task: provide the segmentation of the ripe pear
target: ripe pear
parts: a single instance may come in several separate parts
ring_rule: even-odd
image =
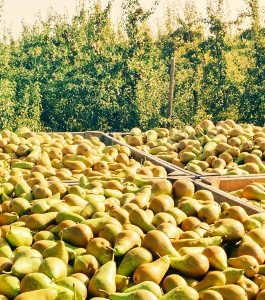
[[[73,276],[70,276],[66,277],[57,281],[56,282],[57,288],[60,287],[65,288],[73,292],[74,298],[75,299],[85,300],[87,296],[87,290],[85,284],[81,281],[76,278],[72,277]]]
[[[94,235],[96,236],[98,235],[101,228],[107,224],[115,224],[121,227],[123,227],[122,226],[119,221],[118,222],[115,218],[109,217],[98,217],[96,218],[88,219],[84,221],[82,221],[82,224],[85,224],[90,227]]]
[[[152,230],[145,234],[143,241],[143,247],[144,247],[150,251],[155,255],[164,256],[166,255],[179,257],[180,256],[178,252],[174,249],[170,240],[162,231],[156,230]]]
[[[158,298],[162,296],[162,292],[160,286],[154,282],[152,281],[144,281],[140,283],[132,286],[133,287],[125,288],[127,289],[123,290],[123,293],[128,293],[141,289],[147,290],[151,292],[156,296],[158,297]]]
[[[57,224],[58,224],[65,220],[71,220],[78,223],[82,222],[84,219],[83,217],[76,213],[69,211],[62,211],[57,214],[56,219],[55,219]]]
[[[161,282],[164,276],[168,270],[170,265],[170,259],[168,255],[161,257],[153,262],[141,264],[134,272],[133,276],[133,280],[135,284],[142,283],[140,282],[147,281],[152,281],[158,284]]]
[[[95,199],[91,199],[86,205],[81,212],[81,216],[85,218],[86,219],[90,218],[94,213],[99,212],[104,212],[105,210],[105,206],[103,201],[99,201]]]
[[[87,245],[89,241],[89,240],[93,238],[93,234],[89,226],[88,226],[84,224],[76,224],[76,225],[66,228],[61,231],[61,235],[63,240],[75,246],[85,248]]]
[[[6,239],[2,238],[0,238],[0,257],[5,257],[11,259],[13,259],[14,255],[11,248],[10,249],[10,245],[7,243]]]
[[[146,300],[144,299],[153,300],[158,300],[158,298],[151,292],[147,290],[143,289],[139,289],[131,292],[125,293],[115,293],[109,296],[109,299],[112,300]]]
[[[195,189],[194,186],[193,182],[186,179],[180,179],[176,181],[175,182],[173,185],[173,192],[176,198],[187,197],[192,197],[194,194]]]
[[[167,235],[170,240],[174,240],[172,239],[178,240],[182,231],[180,228],[173,224],[169,223],[162,223],[157,227],[157,231],[158,230],[162,232]]]
[[[198,217],[201,221],[206,223],[208,224],[212,224],[218,220],[220,216],[221,212],[221,209],[219,204],[215,202],[216,203],[207,204],[201,207],[199,211],[198,212]]]
[[[222,213],[220,217],[223,218],[231,218],[237,220],[242,223],[243,223],[249,219],[249,217],[244,208],[243,208],[239,206],[231,206],[228,208],[223,212]]]
[[[215,245],[220,245],[222,242],[222,237],[218,236],[212,236],[214,237],[197,238],[193,238],[177,240],[177,241],[172,240],[172,244],[175,249],[178,250],[183,247],[205,247]]]
[[[139,235],[133,230],[124,230],[119,233],[118,234],[115,239],[114,250],[114,255],[117,256],[121,256],[128,252],[131,249],[135,247],[139,247],[141,244],[141,239]]]
[[[233,258],[233,257],[228,259],[227,261],[229,266],[236,268],[242,269],[244,270],[244,274],[248,277],[254,277],[258,272],[259,268],[259,264],[255,258],[253,256],[249,255],[241,255],[241,256]]]
[[[208,259],[211,267],[216,270],[220,270],[221,271],[226,269],[227,267],[227,257],[226,253],[223,248],[222,248],[219,246],[209,246],[205,248],[204,248],[202,252],[202,254],[206,256]]]
[[[113,257],[113,253],[114,249],[112,248],[110,243],[106,239],[98,237],[99,238],[94,238],[89,241],[86,248],[86,253],[94,256],[99,262],[99,263],[103,265],[109,261],[111,261]]]
[[[242,300],[248,300],[247,294],[243,288],[235,284],[227,284],[223,286],[214,286],[209,288],[209,290],[213,290],[216,291],[222,295],[223,299],[224,300],[229,300],[233,299]]]
[[[125,276],[129,276],[141,265],[145,263],[149,263],[152,262],[153,258],[151,253],[146,249],[142,247],[136,247],[127,252],[123,258],[117,270],[117,274]]]
[[[149,209],[150,209],[155,213],[161,212],[165,212],[169,209],[174,207],[174,200],[168,195],[159,195],[157,196],[152,198],[151,203],[150,201]]]
[[[80,255],[75,258],[74,263],[74,273],[83,273],[89,277],[89,278],[93,276],[98,269],[99,268],[99,264],[97,260],[94,256],[87,254],[85,255]]]
[[[57,225],[50,229],[50,232],[56,234],[57,234],[62,230],[66,228],[70,227],[74,225],[76,225],[76,223],[74,221],[70,220],[66,220],[64,221],[63,221]]]
[[[177,225],[181,224],[183,220],[184,220],[188,217],[187,216],[183,211],[176,207],[173,207],[171,208],[167,210],[166,209],[166,213],[171,214],[174,218],[176,222]]]
[[[203,290],[201,294],[200,292],[200,299],[203,300],[223,300],[223,298],[221,294],[216,291],[212,290],[205,290],[204,292]]]
[[[134,198],[129,202],[136,204],[139,208],[144,209],[146,209],[149,205],[149,203],[151,195],[151,187],[147,187],[145,188],[144,188],[139,192],[136,194],[135,198]]]
[[[56,242],[51,240],[40,240],[36,242],[32,245],[32,249],[34,249],[38,251],[38,252],[42,254],[44,251],[46,249],[52,246],[55,246],[56,244]]]
[[[247,233],[247,236],[250,236],[253,240],[255,242],[259,244],[262,248],[265,247],[265,229],[263,228],[257,228],[252,230]]]
[[[163,279],[162,286],[164,292],[167,293],[171,290],[177,287],[182,286],[187,286],[187,282],[186,281],[182,276],[176,274],[172,274],[167,276]]]
[[[105,297],[111,294],[115,293],[116,289],[115,277],[116,271],[116,263],[113,261],[109,261],[99,268],[95,274],[93,276],[89,282],[88,289],[89,294],[93,296],[104,297]]]
[[[237,254],[238,256],[245,255],[250,255],[254,257],[258,262],[259,264],[263,264],[265,260],[265,254],[262,248],[250,238],[246,239],[247,235],[242,241],[239,246],[237,250]]]
[[[244,274],[244,270],[240,269],[232,268],[233,267],[228,267],[228,268],[223,271],[223,272],[226,277],[226,284],[233,284],[237,282],[243,275]]]
[[[187,286],[180,286],[171,290],[158,299],[161,300],[173,300],[178,299],[193,300],[197,300],[199,299],[199,295],[197,291],[191,287]]]
[[[20,294],[14,299],[17,300],[27,300],[31,299],[46,300],[53,300],[57,299],[58,294],[56,290],[51,288],[46,288],[48,289],[42,289],[26,292]]]
[[[17,213],[11,212],[12,213],[5,212],[0,214],[0,226],[7,225],[9,225],[17,221],[18,221],[18,217]]]
[[[0,277],[0,294],[5,296],[10,299],[12,299],[16,297],[20,292],[20,282],[18,278],[14,276],[7,274],[1,274]]]
[[[10,201],[8,211],[10,212],[14,212],[18,214],[20,216],[24,214],[28,213],[28,210],[29,212],[31,206],[29,202],[25,199],[21,198],[16,198]]]
[[[42,273],[46,275],[50,278],[54,280],[58,280],[63,278],[67,276],[67,267],[65,263],[60,259],[56,257],[48,257],[43,260],[38,269],[38,272]]]
[[[27,275],[21,280],[20,288],[20,292],[22,293],[31,291],[36,290],[48,288],[51,286],[52,282],[52,281],[49,277],[42,273],[31,273]]]
[[[55,239],[55,235],[51,232],[47,230],[43,230],[45,231],[40,231],[35,234],[34,233],[33,240],[35,242],[36,242],[40,240],[50,240],[54,241]]]
[[[189,277],[196,278],[205,275],[209,269],[209,262],[206,256],[200,253],[191,253],[180,257],[171,257],[171,259],[170,266],[182,274]]]
[[[60,259],[66,264],[68,264],[69,258],[68,252],[66,248],[65,243],[61,240],[56,242],[56,245],[50,247],[44,250],[43,254],[42,252],[43,258],[52,257],[56,257]]]
[[[152,219],[152,224],[156,226],[157,227],[162,223],[170,223],[176,225],[176,222],[174,218],[171,214],[164,212],[159,212],[161,213],[157,213]]]
[[[210,271],[212,272],[208,272],[202,280],[194,286],[194,289],[198,291],[204,290],[212,286],[222,286],[226,284],[226,278],[224,274],[220,271]]]
[[[237,285],[238,285],[244,289],[247,294],[248,299],[255,299],[256,296],[259,290],[259,286],[251,280],[243,275],[239,280],[237,283]]]
[[[34,231],[41,230],[43,230],[44,229],[54,221],[57,215],[57,212],[46,212],[48,213],[40,214],[33,214],[28,217],[25,222],[25,227],[26,227]]]

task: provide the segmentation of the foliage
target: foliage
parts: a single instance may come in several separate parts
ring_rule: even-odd
[[[81,3],[76,16],[70,21],[65,17],[52,14],[44,21],[39,21],[32,27],[25,26],[21,36],[17,41],[7,36],[0,45],[0,128],[15,128],[27,125],[35,130],[70,131],[98,130],[111,131],[124,131],[136,126],[146,129],[158,126],[178,126],[182,124],[195,124],[205,118],[211,118],[216,121],[227,117],[244,122],[252,122],[263,125],[265,113],[265,66],[265,29],[262,27],[259,0],[246,0],[249,8],[233,26],[237,28],[236,33],[231,34],[230,29],[231,24],[225,19],[223,0],[213,1],[208,6],[208,17],[202,20],[191,0],[187,0],[182,16],[175,15],[169,7],[163,29],[160,28],[157,36],[151,31],[148,19],[155,9],[156,5],[149,11],[145,11],[137,0],[124,0],[122,21],[117,28],[112,24],[110,16],[113,0],[104,8],[98,3],[88,9]],[[167,100],[169,81],[170,62],[173,56],[176,60],[176,80],[174,92],[173,115],[172,121],[167,119]],[[240,21],[251,20],[250,28],[240,30]]]

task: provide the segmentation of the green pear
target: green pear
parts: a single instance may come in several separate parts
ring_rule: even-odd
[[[14,212],[21,216],[25,214],[29,211],[31,207],[30,203],[26,199],[20,198],[16,198],[12,200],[11,201],[9,205],[9,212]]]
[[[99,201],[96,199],[91,199],[82,210],[81,212],[81,216],[86,219],[89,219],[94,213],[99,212],[104,212],[105,210],[105,206],[103,201]]]
[[[78,223],[82,222],[84,219],[83,217],[78,214],[75,213],[70,211],[63,211],[58,213],[55,219],[57,224],[61,223],[63,221],[67,220],[71,220]]]
[[[205,247],[215,245],[220,245],[222,242],[222,237],[220,236],[213,236],[213,237],[195,238],[186,239],[174,240],[172,242],[173,247],[177,250],[184,247]]]
[[[92,255],[98,260],[100,264],[104,265],[107,262],[112,260],[113,256],[113,248],[112,248],[110,243],[106,239],[98,237],[99,238],[94,238],[89,241],[86,248],[86,253]]]
[[[49,277],[44,274],[40,273],[31,273],[27,275],[21,280],[20,288],[20,292],[22,293],[31,291],[36,290],[48,288],[51,286],[52,282],[52,281]]]
[[[202,254],[203,254],[208,258],[210,265],[213,269],[220,270],[225,270],[227,267],[227,255],[223,248],[219,246],[208,246],[203,249]]]
[[[186,281],[182,276],[176,274],[172,274],[167,276],[163,279],[162,285],[163,291],[166,293],[175,288],[179,286],[186,286],[188,285]]]
[[[162,292],[160,286],[154,282],[152,281],[144,281],[142,282],[124,290],[123,289],[123,293],[128,293],[141,289],[147,290],[151,292],[156,296],[158,297],[158,298],[162,296]]]
[[[117,270],[117,274],[125,276],[130,276],[140,265],[145,263],[149,263],[153,261],[152,253],[150,252],[146,249],[142,247],[136,247],[127,252],[124,256]]]
[[[0,277],[0,294],[5,296],[11,299],[15,298],[20,292],[20,282],[18,278],[14,276],[12,276],[8,274],[1,274]]]
[[[83,282],[82,282],[76,278],[72,277],[66,277],[57,281],[56,280],[56,285],[59,286],[66,288],[70,290],[74,293],[74,299],[79,300],[85,300],[87,296],[87,289]]]
[[[108,242],[112,245],[114,245],[117,234],[121,232],[122,230],[123,229],[119,226],[115,224],[107,224],[101,228],[99,232],[99,237],[108,240]],[[124,229],[126,229],[125,227]]]
[[[95,296],[104,297],[109,295],[115,293],[116,289],[115,277],[116,271],[116,263],[113,261],[109,261],[99,268],[98,270],[93,276],[89,282],[88,289],[89,294],[93,296]]]
[[[60,259],[56,257],[48,257],[44,259],[39,266],[38,271],[38,272],[42,273],[46,275],[50,278],[54,280],[58,280],[63,278],[67,276],[67,267],[65,263]]]
[[[31,192],[31,188],[27,183],[26,181],[21,181],[21,182],[16,184],[15,189],[15,193],[17,197],[19,197],[22,195],[20,194],[27,193]]]
[[[55,234],[59,234],[60,231],[66,228],[70,227],[74,225],[76,225],[76,223],[74,221],[70,220],[67,220],[63,221],[57,225],[51,228],[50,231],[50,232]]]
[[[130,203],[132,203],[136,204],[139,208],[146,209],[149,205],[149,203],[151,195],[151,187],[147,187],[145,188],[144,188],[139,192],[136,194],[135,198],[130,201]]]
[[[189,300],[197,300],[199,299],[199,295],[197,291],[194,289],[188,286],[180,286],[171,290],[158,299],[161,300],[174,300],[178,299]]]
[[[36,214],[29,215],[25,222],[25,227],[26,227],[34,231],[40,230],[44,229],[54,221],[58,213],[56,212],[49,212],[41,214],[36,213]]]
[[[55,235],[51,232],[47,230],[43,230],[45,231],[40,231],[35,234],[34,234],[33,238],[34,242],[36,242],[40,240],[50,240],[54,241],[55,239]]]
[[[150,251],[155,255],[163,256],[166,255],[179,257],[180,255],[179,254],[172,245],[172,244],[168,236],[161,231],[157,230],[152,230],[145,234],[143,241],[143,247],[144,247]]]
[[[153,262],[141,264],[134,272],[133,276],[133,280],[135,284],[142,283],[140,282],[147,281],[152,281],[158,284],[159,284],[168,270],[170,265],[170,259],[168,255],[161,257]]]
[[[14,247],[25,246],[31,246],[33,239],[31,234],[30,229],[26,228],[27,227],[10,226],[10,230],[6,233],[6,239],[10,245]]]
[[[115,257],[116,256],[121,256],[123,255],[131,249],[138,246],[138,248],[141,244],[141,239],[139,235],[133,230],[124,230],[119,233],[118,234],[115,239],[114,250]]]
[[[14,299],[17,300],[27,300],[31,299],[46,300],[53,300],[57,299],[58,294],[56,290],[51,288],[46,288],[48,289],[43,289],[26,292],[20,294]]]
[[[151,292],[147,290],[143,289],[139,289],[131,292],[125,293],[114,293],[111,295],[109,297],[110,300],[147,300],[145,299],[152,300],[158,300],[158,298]]]
[[[116,291],[118,292],[122,291],[126,288],[127,288],[129,283],[130,277],[125,276],[116,274],[115,277]]]
[[[109,217],[100,217],[96,218],[88,219],[82,222],[82,224],[85,224],[90,227],[94,235],[96,236],[98,235],[101,228],[107,224],[115,224],[121,227],[122,227],[119,221],[118,222],[115,218]]]
[[[137,226],[141,228],[145,233],[152,230],[156,229],[154,225],[150,222],[144,210],[140,209],[134,209],[136,210],[132,210],[129,214],[129,219],[131,223],[132,224]]]
[[[44,250],[43,254],[42,252],[43,258],[52,257],[56,257],[60,259],[66,264],[68,264],[69,258],[68,252],[66,248],[65,243],[61,240],[59,241],[57,241],[55,246],[52,246]]]
[[[10,245],[7,243],[6,239],[2,238],[0,238],[0,257],[5,257],[11,259],[13,259],[14,255],[11,248],[10,249]]]
[[[194,289],[198,291],[204,290],[212,286],[222,286],[226,284],[226,276],[220,271],[210,271],[212,272],[208,272],[204,278],[199,282],[195,285]]]
[[[74,263],[74,273],[81,273],[86,274],[89,278],[93,276],[98,269],[99,268],[99,264],[97,260],[93,255],[86,254],[84,255],[80,255],[75,258]]]
[[[223,286],[213,286],[208,289],[216,291],[222,295],[223,299],[224,300],[236,299],[241,300],[246,300],[248,299],[247,294],[243,288],[236,284],[227,284]]]
[[[223,271],[223,272],[226,277],[226,284],[234,284],[243,276],[244,272],[244,270],[242,269],[240,269],[229,267],[228,268]]]

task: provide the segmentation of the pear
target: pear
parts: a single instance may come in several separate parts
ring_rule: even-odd
[[[12,265],[12,261],[9,258],[5,257],[0,257],[0,274],[4,273],[3,271],[7,272],[11,270]]]
[[[12,213],[5,212],[0,214],[0,226],[7,225],[9,225],[17,221],[18,221],[18,217],[17,213],[11,212]]]
[[[150,201],[149,209],[150,209],[155,213],[161,212],[165,212],[169,209],[174,207],[174,200],[168,195],[159,195],[157,196],[152,198],[151,203]]]
[[[194,186],[193,182],[186,179],[180,179],[176,181],[175,182],[173,185],[173,192],[176,198],[187,197],[192,197],[194,194]]]
[[[99,237],[108,240],[111,245],[114,245],[115,241],[115,238],[122,230],[120,226],[113,224],[106,224],[105,226],[100,229],[99,233]],[[128,228],[123,228],[126,229]]]
[[[115,277],[116,291],[118,292],[122,291],[127,288],[129,283],[130,277],[125,276],[116,274]]]
[[[134,272],[133,276],[133,280],[135,284],[142,283],[140,282],[147,281],[152,281],[158,284],[161,282],[164,276],[168,270],[170,265],[170,259],[168,255],[161,257],[153,262],[141,264]]]
[[[16,297],[20,292],[20,282],[18,278],[14,276],[12,276],[8,274],[1,274],[0,277],[0,294],[5,296],[10,299],[12,299]]]
[[[196,290],[191,287],[187,286],[180,286],[171,290],[158,299],[161,300],[173,300],[178,299],[193,300],[197,300],[199,299],[199,295]]]
[[[176,207],[173,207],[171,208],[167,210],[166,209],[166,213],[171,214],[174,218],[176,222],[177,225],[181,224],[183,220],[184,220],[188,217],[187,216],[183,211]]]
[[[157,213],[152,219],[152,223],[157,227],[162,223],[170,223],[176,225],[176,222],[173,216],[172,215],[165,212],[159,212],[161,213]],[[147,210],[150,211],[152,210]],[[146,212],[147,214],[147,211]]]
[[[43,254],[42,252],[43,258],[52,257],[56,257],[60,259],[66,264],[68,264],[69,258],[68,252],[67,250],[64,242],[60,240],[60,241],[57,242],[55,246],[52,246],[44,250]]]
[[[243,275],[239,280],[237,283],[237,285],[238,285],[244,289],[247,294],[248,299],[255,299],[256,296],[259,290],[259,289],[258,285],[248,278]]]
[[[211,267],[216,270],[220,270],[221,271],[226,269],[227,267],[227,257],[226,253],[223,248],[222,248],[219,246],[209,246],[205,248],[204,248],[202,252],[202,254],[206,256],[208,259]]]
[[[179,257],[180,256],[178,252],[176,251],[172,245],[170,240],[167,236],[167,235],[162,232],[158,230],[152,230],[145,234],[143,241],[143,247],[144,247],[150,251],[155,255],[165,256],[166,255]]]
[[[257,295],[256,300],[264,300],[265,298],[265,290],[261,290]]]
[[[244,270],[240,269],[232,268],[233,267],[228,267],[228,268],[223,271],[223,272],[226,277],[226,284],[233,284],[237,282],[243,275],[244,274]]]
[[[24,214],[28,213],[28,210],[29,212],[31,206],[29,202],[25,199],[21,198],[16,198],[12,200],[11,201],[9,204],[9,212],[14,212],[21,216]]]
[[[241,287],[235,284],[227,284],[223,286],[214,286],[209,288],[209,290],[213,290],[216,291],[222,295],[223,299],[224,300],[229,300],[233,299],[242,300],[247,300],[248,298],[246,293],[245,290]]]
[[[50,240],[54,241],[55,239],[55,235],[51,232],[47,230],[43,231],[40,231],[35,234],[34,234],[33,238],[34,242],[36,242],[40,240]]]
[[[76,224],[76,225],[66,228],[61,231],[62,239],[67,242],[75,246],[85,248],[87,245],[89,241],[89,240],[93,238],[93,234],[89,226],[88,226],[84,224]]]
[[[78,279],[86,285],[84,286],[88,286],[89,281],[89,277],[87,276],[83,273],[74,273],[70,276],[73,277],[74,277]]]
[[[135,209],[137,210],[132,210],[129,215],[129,219],[131,223],[131,224],[135,225],[139,227],[145,232],[147,232],[155,229],[155,226],[149,221],[147,216],[144,210],[140,209]]]
[[[115,277],[116,271],[116,263],[113,261],[109,261],[99,268],[95,274],[93,276],[89,282],[88,289],[89,294],[93,296],[105,297],[111,294],[115,293],[116,289]]]
[[[132,248],[141,246],[141,239],[139,235],[133,230],[124,230],[119,233],[118,234],[115,239],[114,250],[114,255],[117,256],[121,256],[128,252]]]
[[[46,275],[50,278],[54,280],[58,280],[63,278],[67,276],[67,267],[65,263],[60,259],[56,257],[48,257],[43,260],[38,269],[38,272],[42,273]]]
[[[158,300],[158,298],[151,292],[147,290],[143,289],[139,289],[131,292],[125,293],[115,293],[109,296],[109,299],[112,300],[146,300],[144,299],[153,300]]]
[[[83,217],[78,214],[75,213],[70,211],[61,211],[63,212],[59,212],[56,216],[56,220],[55,218],[57,224],[58,224],[65,220],[71,220],[78,223],[82,222],[84,219]]]
[[[262,190],[257,186],[253,184],[251,184],[244,187],[242,193],[242,197],[247,199],[250,200],[257,200],[262,201],[260,200],[265,200],[265,192]]]
[[[15,256],[11,270],[11,273],[17,277],[20,278],[24,277],[24,276],[33,272],[37,272],[40,265],[42,261],[42,259],[41,255],[37,252],[39,254],[35,256],[35,252],[32,256],[31,252],[33,251],[29,251],[28,254],[26,252],[24,253],[21,252],[20,254]],[[34,249],[29,249],[32,250]]]
[[[112,260],[113,256],[113,247],[112,249],[110,242],[103,238],[92,238],[88,243],[86,249],[86,253],[94,256],[99,262],[99,263],[103,265],[107,262]]]
[[[14,247],[25,246],[31,246],[33,239],[31,233],[29,229],[25,227],[11,226],[9,231],[6,234],[6,239],[10,245]]]
[[[241,255],[241,256],[233,258],[233,257],[228,259],[228,265],[234,268],[244,269],[244,274],[248,277],[254,277],[258,272],[259,268],[259,264],[255,258],[253,256],[249,255]]]
[[[74,225],[76,225],[76,223],[74,221],[70,220],[66,220],[64,221],[63,221],[57,225],[50,229],[50,232],[56,234],[57,234],[62,230],[66,228],[70,227]]]
[[[219,236],[212,236],[214,237],[197,238],[193,238],[178,240],[176,241],[172,240],[172,244],[175,249],[178,250],[183,247],[205,247],[215,245],[220,245],[222,242],[222,238]]]
[[[129,215],[128,211],[123,208],[119,207],[112,209],[109,211],[109,215],[114,218],[118,220],[121,224],[124,224],[129,222]]]
[[[164,292],[167,293],[171,290],[177,287],[182,286],[187,286],[187,283],[183,277],[179,275],[175,274],[172,274],[167,276],[163,279],[162,286]]]
[[[89,277],[89,278],[93,276],[98,269],[99,268],[99,264],[97,260],[94,256],[87,254],[85,255],[80,255],[75,258],[74,263],[74,273],[83,273]]]
[[[60,287],[65,288],[73,292],[74,296],[74,300],[75,299],[85,300],[87,296],[87,291],[86,287],[83,282],[73,277],[66,277],[57,281],[56,282],[57,287]]]
[[[11,259],[13,259],[14,255],[12,251],[12,250],[7,242],[4,238],[0,238],[0,257],[5,257]]]
[[[154,282],[152,281],[144,281],[142,282],[124,290],[123,289],[123,293],[128,293],[141,289],[147,290],[151,292],[156,296],[158,297],[158,298],[162,296],[162,292],[160,286]]]
[[[239,206],[231,206],[225,210],[221,215],[220,217],[223,218],[231,218],[237,220],[242,223],[243,223],[249,219],[249,217],[246,212],[245,209]]]
[[[200,282],[195,285],[194,289],[198,291],[204,290],[212,286],[222,286],[226,284],[226,278],[224,274],[220,271],[210,271],[212,272],[208,272],[206,275]]]
[[[81,212],[81,216],[85,218],[86,219],[90,218],[94,213],[99,212],[104,212],[105,210],[105,206],[103,201],[99,201],[95,199],[91,199],[86,205]]]
[[[207,233],[207,235],[214,236],[222,236],[222,238],[226,241],[236,241],[240,239],[244,236],[245,232],[243,224],[236,220],[227,218],[229,219],[221,219],[216,222],[212,225],[211,225],[210,229]]]
[[[252,230],[247,233],[247,236],[250,236],[253,240],[255,242],[261,246],[262,248],[265,247],[265,229],[263,228],[257,228]]]
[[[58,295],[57,291],[51,288],[46,288],[48,289],[42,289],[26,292],[20,294],[14,299],[17,300],[26,300],[31,299],[48,300],[53,300],[57,299],[57,295]]]
[[[145,188],[144,187],[141,191],[136,194],[135,198],[130,201],[130,203],[132,203],[136,204],[139,208],[144,209],[146,209],[149,205],[149,203],[151,195],[151,188],[149,187]]]
[[[52,281],[49,277],[44,274],[40,273],[31,273],[27,275],[21,280],[20,288],[20,292],[23,293],[35,290],[43,289],[51,287]]]
[[[68,194],[64,196],[62,200],[67,204],[70,206],[79,206],[83,208],[87,205],[87,201],[77,195],[73,194]]]
[[[203,222],[204,222],[208,224],[212,224],[218,220],[221,213],[221,209],[218,203],[214,203],[210,204],[207,204],[201,207],[199,211],[198,212],[198,218]]]
[[[146,249],[141,247],[136,247],[127,252],[123,258],[117,270],[117,274],[125,276],[129,276],[141,265],[145,263],[149,263],[152,262],[153,258],[151,253]]]
[[[209,268],[209,262],[206,256],[200,253],[191,253],[180,257],[171,257],[171,259],[170,266],[182,274],[189,277],[196,278],[202,276],[208,272]]]
[[[237,254],[238,256],[245,255],[250,255],[254,257],[258,262],[259,264],[263,264],[265,260],[265,254],[262,248],[250,238],[248,239],[247,240],[245,236],[245,240],[242,240],[237,250]]]
[[[122,227],[119,221],[118,222],[115,218],[109,217],[98,217],[96,218],[88,219],[84,221],[82,221],[82,224],[84,224],[90,227],[94,235],[96,236],[98,235],[101,228],[107,224],[115,224],[121,227]]]
[[[42,254],[44,251],[46,249],[52,246],[55,246],[56,244],[56,242],[51,240],[40,240],[36,242],[32,245],[32,249],[34,249],[38,251],[38,252]]]
[[[200,299],[203,300],[223,300],[223,298],[221,294],[216,291],[212,290],[206,290],[201,293],[200,294]]]
[[[46,212],[48,213],[40,214],[33,214],[31,215],[26,219],[25,226],[26,227],[34,231],[40,230],[44,229],[54,221],[57,215],[57,212]]]

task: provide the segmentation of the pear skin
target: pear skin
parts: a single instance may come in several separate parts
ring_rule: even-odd
[[[37,273],[31,273],[25,276],[21,281],[20,288],[20,292],[22,293],[31,291],[36,290],[48,288],[51,286],[52,282],[52,280],[47,276],[45,274],[39,273],[35,272]]]
[[[98,269],[99,268],[99,264],[95,257],[91,255],[87,254],[83,255],[81,255],[76,257],[74,263],[74,273],[83,273],[89,277],[89,278],[93,276]]]
[[[205,248],[204,248],[202,252],[208,259],[211,267],[216,270],[225,270],[227,267],[227,257],[226,253],[223,248],[222,248],[219,246],[209,246]]]
[[[133,230],[124,230],[119,233],[118,234],[115,239],[114,250],[114,255],[117,256],[121,256],[128,252],[132,248],[141,246],[141,239],[139,235]]]
[[[115,293],[116,289],[115,275],[116,273],[116,263],[113,261],[109,261],[99,268],[98,270],[93,276],[89,282],[88,289],[88,291],[89,295],[101,297],[105,297],[114,293]]]
[[[135,209],[137,210],[132,210],[129,214],[129,219],[131,223],[132,224],[137,226],[141,228],[145,233],[152,230],[156,229],[154,225],[149,221],[147,216],[144,210],[140,209]]]
[[[18,300],[38,299],[41,300],[55,300],[58,294],[57,291],[51,288],[46,288],[48,289],[43,289],[31,291],[19,294],[15,299]]]
[[[150,252],[146,249],[142,247],[136,247],[127,252],[124,256],[117,270],[117,274],[125,276],[130,276],[140,265],[145,263],[149,263],[153,261],[153,257],[151,252]]]
[[[94,238],[89,241],[86,248],[86,253],[92,255],[98,260],[100,264],[104,265],[107,262],[112,260],[113,256],[113,249],[111,246],[110,242],[103,238],[97,237],[98,238]]]
[[[112,300],[146,300],[144,299],[153,300],[158,300],[158,298],[151,292],[147,290],[141,289],[139,290],[138,290],[126,293],[115,293],[109,296],[109,299]]]
[[[56,257],[48,257],[43,260],[38,269],[38,272],[42,273],[46,275],[50,278],[54,280],[58,280],[63,278],[67,276],[67,267],[65,263],[60,259]]]
[[[251,280],[245,276],[243,275],[239,280],[237,283],[237,285],[238,285],[244,289],[247,294],[249,300],[250,299],[255,299],[256,296],[259,290],[259,286]]]
[[[15,298],[20,292],[20,282],[18,278],[14,276],[7,274],[1,274],[0,277],[0,294],[5,296],[11,299]]]
[[[141,289],[147,290],[151,292],[156,296],[158,297],[158,298],[162,296],[162,292],[160,286],[154,282],[152,281],[145,281],[143,282],[142,282],[129,288],[125,288],[127,289],[123,290],[123,293],[127,293]]]
[[[66,264],[68,264],[69,258],[68,252],[66,248],[65,243],[61,240],[59,241],[57,241],[55,246],[52,246],[44,250],[43,254],[42,252],[43,258],[52,257],[56,257],[60,259]]]
[[[152,281],[158,284],[161,282],[164,276],[168,270],[170,265],[170,260],[169,256],[166,255],[150,263],[146,263],[142,264],[134,271],[133,278],[134,283],[136,284],[140,283],[144,281]]]
[[[143,241],[143,247],[144,247],[150,251],[155,255],[164,256],[166,255],[180,257],[179,253],[175,250],[168,236],[161,231],[157,230],[152,230],[145,234]]]
[[[191,287],[187,286],[180,286],[171,290],[158,299],[161,300],[173,300],[178,299],[193,300],[197,300],[199,299],[199,295],[197,291]]]
[[[226,278],[224,274],[220,271],[210,271],[212,272],[208,272],[206,275],[200,282],[195,285],[194,289],[198,291],[204,290],[212,286],[222,286],[226,284]]]
[[[31,230],[35,231],[44,229],[54,221],[57,215],[57,212],[47,212],[49,213],[39,214],[33,214],[28,217],[25,222],[25,227],[29,228]]]
[[[212,290],[207,290],[200,293],[200,299],[203,300],[223,300],[223,298],[221,294],[216,291]]]
[[[233,258],[229,258],[227,261],[229,266],[235,268],[243,269],[244,270],[244,274],[248,277],[254,277],[258,272],[259,268],[259,264],[258,262],[253,256],[249,255],[244,255]]]
[[[223,271],[223,272],[226,277],[226,284],[234,284],[243,276],[244,272],[244,270],[242,269],[240,269],[229,267],[228,268]]]
[[[87,245],[89,241],[89,240],[93,238],[93,234],[89,226],[88,226],[84,224],[77,224],[75,225],[62,230],[64,231],[61,231],[62,236],[61,234],[63,240],[75,246],[85,248]]]
[[[222,295],[223,299],[224,300],[229,300],[233,299],[242,300],[248,300],[248,298],[247,294],[243,288],[235,284],[227,284],[223,286],[218,286],[210,287],[209,290],[213,290],[216,291]]]
[[[182,276],[176,274],[172,274],[167,276],[163,279],[162,286],[164,292],[167,293],[171,290],[177,287],[182,286],[187,286],[187,282],[186,281]]]

